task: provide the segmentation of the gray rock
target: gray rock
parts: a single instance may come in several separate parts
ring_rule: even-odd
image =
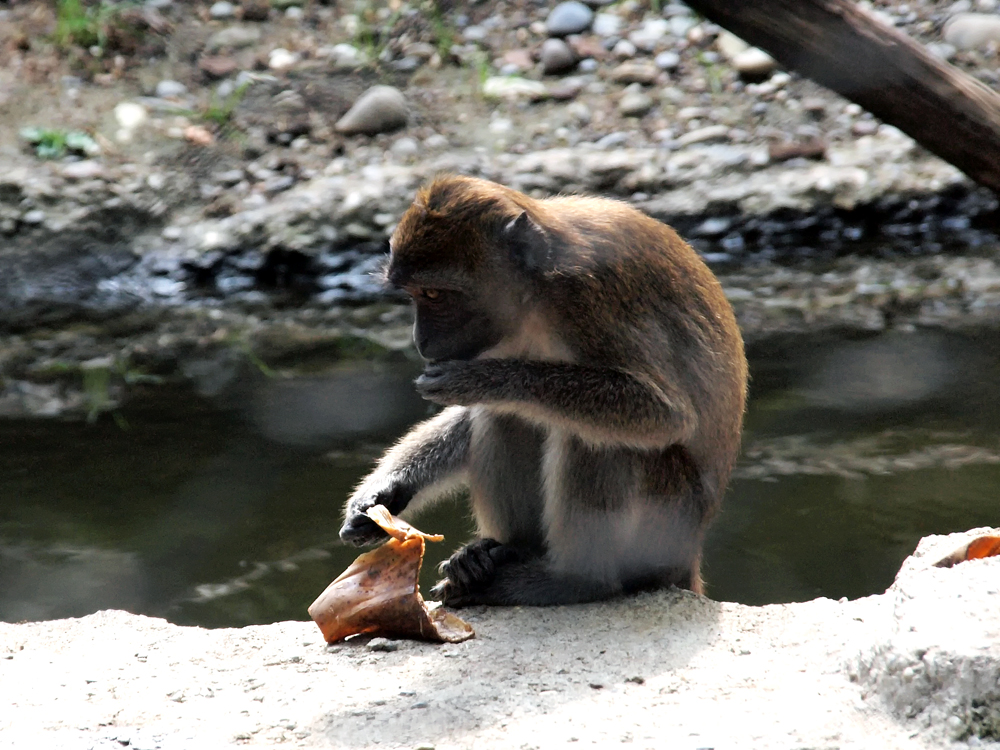
[[[612,81],[620,83],[640,83],[646,85],[654,83],[660,72],[656,65],[650,62],[642,61],[624,62],[615,68],[610,75]]]
[[[654,62],[657,67],[663,70],[674,70],[680,63],[680,57],[676,52],[670,51],[665,51],[660,53],[654,58]]]
[[[550,38],[543,43],[540,53],[543,73],[549,75],[567,72],[575,67],[577,61],[575,53],[562,39]]]
[[[225,0],[221,0],[212,5],[209,11],[211,17],[218,20],[231,18],[235,16],[236,7],[232,3]]]
[[[735,70],[745,77],[756,78],[762,78],[767,76],[777,68],[777,62],[768,54],[759,48],[751,47],[733,56],[731,62]]]
[[[948,20],[943,29],[943,34],[945,41],[960,50],[967,50],[983,48],[991,41],[1000,43],[1000,16],[991,14],[969,13],[961,13]]]
[[[26,212],[21,218],[22,222],[29,225],[35,225],[43,223],[45,219],[45,212],[39,209],[34,209]]]
[[[392,640],[382,637],[377,637],[371,639],[367,645],[367,650],[375,652],[393,652],[399,649],[399,645],[398,641]]]
[[[188,94],[188,88],[182,83],[172,80],[162,80],[156,85],[155,92],[156,97],[161,98],[178,98]]]
[[[649,112],[652,108],[654,103],[651,97],[640,90],[626,91],[619,102],[619,110],[622,115],[628,117],[641,117]]]
[[[591,28],[592,32],[597,35],[603,37],[609,37],[617,35],[620,31],[622,26],[622,20],[620,16],[609,13],[598,13],[594,18]]]
[[[401,137],[390,147],[390,152],[397,156],[406,157],[415,156],[420,150],[419,145],[414,138],[406,137]]]
[[[208,51],[212,52],[227,48],[237,49],[254,45],[260,40],[262,32],[259,27],[253,26],[234,25],[218,32],[211,37],[206,46]]]
[[[594,12],[581,2],[574,0],[567,0],[556,5],[549,14],[545,22],[546,30],[550,36],[564,36],[585,31],[590,27],[594,17]]]
[[[399,90],[389,86],[378,85],[371,88],[362,95],[349,110],[337,123],[335,128],[338,132],[349,135],[356,134],[373,135],[398,129],[405,126],[408,118],[408,107],[405,99]]]
[[[945,42],[939,43],[930,43],[926,45],[928,51],[942,60],[949,61],[955,57],[957,50],[955,46]]]
[[[585,58],[579,62],[578,69],[583,73],[591,73],[596,71],[600,65],[594,58]]]

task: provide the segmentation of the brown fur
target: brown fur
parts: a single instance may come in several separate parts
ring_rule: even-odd
[[[422,290],[452,290],[483,314],[482,344],[472,358],[441,356],[417,384],[428,399],[468,409],[463,435],[474,448],[475,459],[461,465],[471,471],[473,506],[482,508],[491,532],[502,537],[505,525],[523,527],[517,498],[497,498],[501,494],[531,495],[533,485],[521,487],[503,473],[541,471],[541,497],[523,500],[524,513],[541,520],[546,538],[542,547],[519,557],[482,544],[469,552],[481,566],[496,557],[496,581],[486,593],[464,590],[459,558],[440,592],[455,602],[540,603],[583,600],[670,582],[701,590],[698,568],[703,530],[717,508],[738,451],[747,379],[742,340],[732,311],[716,278],[693,250],[671,228],[616,200],[568,196],[539,200],[484,180],[451,176],[439,178],[421,190],[394,233],[386,280],[416,296],[420,328]],[[537,439],[538,464],[528,467],[522,454],[514,464],[502,445],[503,435],[521,435],[512,417],[542,431]],[[646,519],[654,539],[643,539],[627,519]],[[427,347],[452,329],[445,324],[443,334],[427,334]],[[403,439],[411,454],[426,443]],[[490,436],[481,446],[475,435]],[[500,537],[501,547],[515,542]]]

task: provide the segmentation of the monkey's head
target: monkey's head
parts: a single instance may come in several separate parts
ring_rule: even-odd
[[[414,202],[401,219],[390,241],[391,255],[385,272],[386,282],[409,293],[415,305],[414,341],[421,356],[432,361],[474,358],[516,332],[518,325],[532,298],[532,277],[549,250],[546,234],[530,214],[538,210],[532,199],[491,182],[467,177],[440,177],[419,192]]]

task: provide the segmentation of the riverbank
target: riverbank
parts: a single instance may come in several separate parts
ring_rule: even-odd
[[[407,6],[353,9],[295,2],[191,9],[167,0],[119,20],[131,29],[88,49],[54,35],[58,24],[50,6],[26,1],[0,13],[0,263],[0,416],[89,416],[114,408],[140,383],[193,383],[202,393],[218,393],[250,372],[289,376],[338,366],[347,357],[411,357],[408,309],[372,279],[388,236],[419,184],[440,172],[461,172],[493,179],[540,196],[563,192],[595,192],[626,200],[678,228],[705,256],[722,280],[750,345],[789,333],[862,335],[915,327],[994,329],[1000,321],[1000,270],[994,198],[896,130],[818,86],[769,64],[748,71],[724,31],[673,3],[656,12],[635,1],[599,9],[576,34],[548,28],[548,7],[507,1],[438,16]],[[963,8],[932,1],[916,6],[879,5],[879,14],[989,84],[995,48],[957,47],[946,39],[945,23]],[[400,89],[402,116],[372,136],[337,130],[342,118],[376,82]],[[26,127],[85,132],[93,144],[50,161],[38,159],[38,144],[16,134]],[[553,49],[569,48],[573,63],[556,66]]]

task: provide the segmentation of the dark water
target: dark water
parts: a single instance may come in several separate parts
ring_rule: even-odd
[[[123,410],[127,431],[107,417],[92,425],[51,422],[0,422],[0,621],[83,615],[109,606],[162,616],[178,623],[227,626],[306,618],[306,606],[356,555],[335,538],[343,499],[387,443],[428,412],[409,386],[413,367],[353,370],[325,380],[262,383],[227,409],[185,393],[158,391]],[[751,351],[753,385],[742,461],[706,547],[704,570],[713,598],[757,604],[883,592],[920,536],[1000,523],[1000,337],[892,333],[865,340],[795,339]],[[448,535],[445,544],[429,545],[423,586],[433,581],[433,565],[472,534],[465,506],[453,501],[421,516],[419,527]]]

